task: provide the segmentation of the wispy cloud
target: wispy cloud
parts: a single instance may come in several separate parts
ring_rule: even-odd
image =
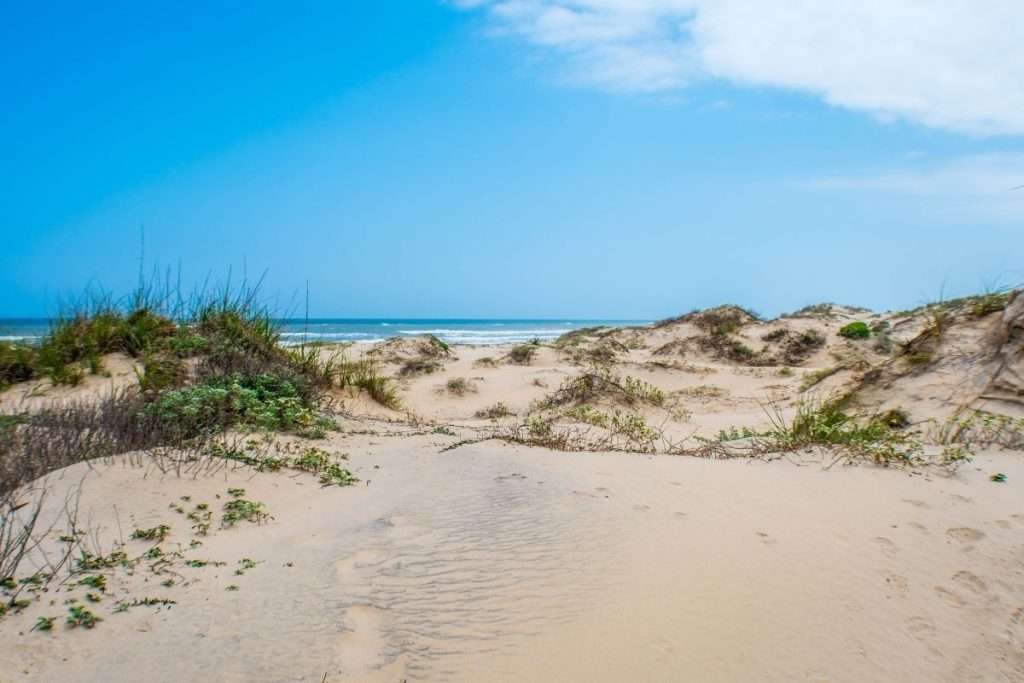
[[[825,188],[874,190],[927,195],[978,196],[1002,197],[1024,183],[1024,154],[988,154],[958,157],[929,167],[887,171],[887,172],[812,181],[811,185]],[[1024,201],[1024,193],[1019,198]]]
[[[870,173],[814,180],[802,183],[806,187],[828,190],[884,193],[935,198],[942,206],[960,216],[966,215],[1001,220],[1024,221],[1024,169],[1024,154],[1008,153],[962,156],[926,166],[920,164]]]
[[[932,127],[984,135],[1024,133],[1024,13],[1018,0],[836,0],[590,0],[454,0],[459,8],[485,12],[492,34],[517,37],[558,58],[565,78],[573,83],[618,92],[647,92],[679,89],[706,79],[724,79],[740,85],[770,86],[813,93],[833,105],[867,112],[884,119],[901,118]]]

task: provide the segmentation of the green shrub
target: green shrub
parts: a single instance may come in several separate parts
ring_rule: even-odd
[[[31,380],[35,374],[34,369],[36,362],[36,349],[28,345],[20,343],[0,343],[0,390],[11,384]]]
[[[855,321],[843,326],[839,331],[839,335],[849,339],[868,339],[871,335],[870,327],[865,323],[861,321]]]
[[[161,393],[147,408],[148,415],[159,420],[177,423],[188,433],[203,433],[217,430],[237,424],[249,425],[260,429],[290,431],[314,428],[326,419],[318,416],[305,404],[291,380],[273,374],[245,375],[237,373],[223,379]]]

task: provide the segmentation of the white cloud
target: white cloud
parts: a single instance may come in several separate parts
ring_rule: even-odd
[[[885,193],[929,198],[929,202],[955,213],[957,218],[966,217],[972,218],[983,217],[1019,222],[1024,219],[1024,181],[1024,154],[1006,153],[962,156],[926,166],[918,165],[865,174],[816,180],[804,183],[806,187],[830,190]]]
[[[563,60],[565,77],[574,83],[619,92],[652,92],[679,89],[703,80],[721,78],[742,85],[777,87],[811,93],[834,105],[870,113],[884,119],[901,118],[932,127],[984,135],[1024,133],[1024,9],[1018,0],[605,0],[453,0],[458,7],[485,12],[493,34],[518,37]]]
[[[878,173],[813,181],[812,185],[829,188],[875,190],[924,195],[1005,197],[1024,182],[1024,154],[1007,153],[963,156],[947,160],[939,164],[924,168],[894,170]],[[1018,198],[1024,201],[1024,193]]]

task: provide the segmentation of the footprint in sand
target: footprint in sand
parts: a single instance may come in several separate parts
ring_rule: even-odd
[[[923,524],[919,522],[913,521],[907,523],[907,527],[908,526],[920,532],[925,534],[929,533],[928,528]]]
[[[675,646],[670,640],[660,637],[649,643],[649,647],[656,653],[658,659],[663,661],[670,658],[675,655]]]
[[[766,533],[758,531],[756,535],[760,537],[764,544],[769,545],[774,545],[777,543],[777,539]]]
[[[873,539],[874,543],[880,547],[885,551],[889,553],[895,552],[898,548],[896,544],[888,538],[882,537],[877,537]]]
[[[941,586],[937,586],[933,589],[936,595],[944,599],[949,605],[956,607],[962,607],[966,604],[966,600],[956,592]]]
[[[982,539],[986,536],[983,532],[972,528],[964,527],[953,528],[947,529],[947,534],[953,539],[962,543],[976,542]]]
[[[976,594],[981,594],[987,591],[988,585],[980,578],[972,572],[965,570],[960,570],[955,573],[952,578],[955,583],[964,588]]]
[[[905,625],[906,631],[919,640],[926,640],[936,633],[936,629],[933,622],[930,618],[921,616],[915,616],[906,620]]]
[[[1007,625],[1006,629],[1009,641],[1011,646],[1018,649],[1024,648],[1024,606],[1018,608],[1012,613]]]
[[[902,502],[907,503],[916,507],[927,509],[929,507],[927,503],[923,501],[915,499],[902,499]]]
[[[377,669],[386,662],[385,652],[393,626],[393,619],[389,610],[372,605],[351,605],[345,611],[343,622],[345,631],[336,639],[336,650],[342,670],[348,674],[365,675]]]
[[[886,571],[882,572],[882,577],[886,582],[897,594],[904,595],[909,591],[909,582],[907,578],[898,574]]]
[[[997,526],[1003,529],[1011,529],[1013,525],[1012,525],[1010,521],[1002,519],[992,522]]]
[[[647,505],[638,504],[633,506],[633,509],[637,511],[649,511],[651,508]]]
[[[973,499],[970,497],[957,494],[950,494],[952,499],[958,502],[964,503],[968,503],[973,502]]]

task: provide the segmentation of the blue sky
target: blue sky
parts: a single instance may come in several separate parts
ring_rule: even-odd
[[[57,298],[92,284],[127,292],[138,278],[140,227],[144,225],[146,268],[181,270],[184,283],[266,272],[263,291],[286,304],[310,291],[310,313],[317,316],[655,318],[732,300],[771,315],[825,299],[885,309],[1024,280],[1024,189],[1024,125],[1024,56],[1014,37],[1024,34],[1019,12],[974,11],[960,2],[892,3],[893,11],[837,1],[831,14],[806,1],[779,12],[736,0],[546,0],[431,2],[267,2],[9,4],[0,11],[0,197],[4,248],[0,254],[0,317],[45,314]]]

